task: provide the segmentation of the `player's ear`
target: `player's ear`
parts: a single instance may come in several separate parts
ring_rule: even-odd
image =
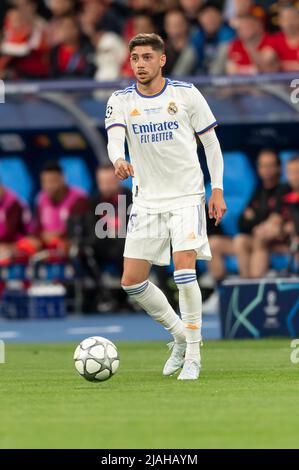
[[[164,67],[164,66],[166,63],[166,55],[164,54],[162,54],[160,58],[160,66],[163,67]]]

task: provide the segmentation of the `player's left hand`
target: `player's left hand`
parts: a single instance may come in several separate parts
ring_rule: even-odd
[[[215,226],[218,226],[227,210],[226,204],[224,200],[223,193],[224,192],[220,189],[216,188],[212,190],[212,195],[209,201],[209,215],[210,219],[214,218],[216,219]]]

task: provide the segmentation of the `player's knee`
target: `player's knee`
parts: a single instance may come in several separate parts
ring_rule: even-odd
[[[121,286],[125,289],[131,287],[129,286],[134,286],[142,283],[146,281],[146,279],[143,279],[139,277],[136,275],[125,274],[122,277],[121,282]]]
[[[181,270],[184,269],[195,269],[196,259],[196,251],[194,250],[186,251],[181,253],[178,255],[174,256],[174,265],[175,271]]]

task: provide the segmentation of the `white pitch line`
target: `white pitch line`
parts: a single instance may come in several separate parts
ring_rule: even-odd
[[[88,334],[107,333],[119,333],[123,331],[123,327],[118,325],[109,325],[111,326],[95,327],[75,327],[66,329],[66,333],[70,335]]]

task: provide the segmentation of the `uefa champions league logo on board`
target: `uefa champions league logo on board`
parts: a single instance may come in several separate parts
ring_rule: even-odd
[[[280,324],[277,318],[276,318],[280,310],[280,308],[278,304],[277,303],[277,293],[274,291],[269,291],[267,294],[267,304],[264,308],[264,310],[266,317],[264,325],[265,328],[279,328]]]

